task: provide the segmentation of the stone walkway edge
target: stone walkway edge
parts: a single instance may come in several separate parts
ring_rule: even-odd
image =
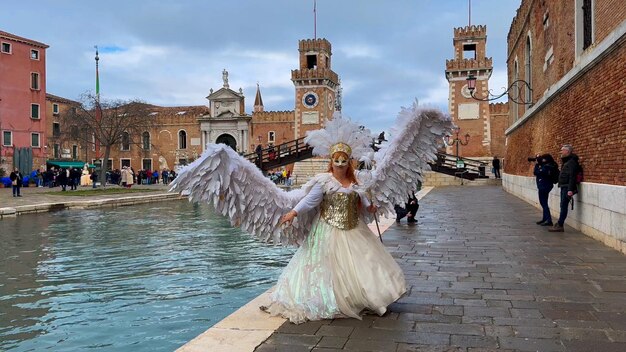
[[[266,291],[189,342],[175,351],[180,352],[220,351],[239,352],[251,352],[273,334],[287,320],[281,317],[273,317],[259,309],[259,306],[268,305],[273,288]],[[381,233],[388,229],[396,219],[382,218],[379,223]],[[432,187],[423,187],[416,195],[420,200],[434,188]],[[373,223],[369,225],[373,232],[376,233],[376,224]]]
[[[7,217],[12,217],[23,214],[44,212],[55,211],[67,209],[87,209],[103,207],[112,207],[146,203],[171,199],[185,199],[176,193],[158,193],[146,195],[145,194],[112,198],[105,198],[85,200],[61,201],[36,204],[23,205],[12,207],[6,207],[0,208],[0,219]]]

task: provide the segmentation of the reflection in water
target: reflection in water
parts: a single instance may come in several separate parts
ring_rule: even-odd
[[[171,351],[199,334],[271,286],[294,250],[264,245],[237,229],[232,229],[225,219],[211,214],[208,208],[181,201],[169,201],[160,203],[110,209],[61,212],[22,216],[0,221],[0,350],[23,351],[75,351],[89,348],[101,351]]]

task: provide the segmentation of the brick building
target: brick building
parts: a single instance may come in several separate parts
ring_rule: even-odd
[[[2,134],[2,139],[0,145],[0,166],[8,171],[16,165],[25,174],[30,172],[33,166],[44,163],[46,156],[46,132],[47,112],[45,108],[46,104],[46,50],[49,46],[36,41],[0,31],[0,130]]]
[[[508,127],[506,131],[507,145],[503,184],[506,190],[533,203],[537,202],[531,163],[526,160],[528,156],[547,152],[557,157],[561,144],[572,144],[580,158],[585,171],[585,180],[580,187],[580,192],[575,198],[577,205],[567,220],[568,224],[626,253],[626,118],[626,98],[624,86],[626,79],[626,2],[614,0],[577,0],[562,2],[523,0],[512,23],[508,36],[508,53],[507,62],[509,83],[521,78],[531,85],[523,91],[528,104],[511,106]],[[558,212],[558,193],[554,190],[550,202],[552,212]]]
[[[460,128],[460,136],[469,135],[468,144],[459,147],[459,155],[465,157],[476,159],[488,160],[495,155],[502,157],[504,153],[504,129],[506,122],[505,114],[507,113],[508,103],[491,104],[486,100],[478,100],[473,97],[487,97],[489,89],[489,79],[493,71],[492,58],[486,56],[487,28],[483,25],[471,25],[454,29],[453,43],[454,47],[454,58],[446,61],[446,78],[449,83],[449,110],[454,124]],[[476,77],[476,91],[473,96],[468,88],[467,78],[470,74]],[[446,153],[455,153],[455,147],[449,146]]]

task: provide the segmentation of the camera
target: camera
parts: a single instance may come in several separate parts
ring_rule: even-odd
[[[528,162],[535,162],[537,161],[537,157],[528,157]]]

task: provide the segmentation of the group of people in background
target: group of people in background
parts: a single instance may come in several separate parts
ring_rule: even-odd
[[[283,169],[268,173],[268,177],[276,184],[291,186],[292,184],[291,175],[291,171],[288,170],[283,168]]]
[[[548,230],[551,232],[564,232],[564,224],[568,214],[568,209],[573,196],[578,192],[578,183],[582,181],[582,168],[579,163],[579,157],[573,153],[573,147],[567,143],[560,148],[560,153],[562,165],[560,171],[558,165],[554,158],[549,154],[539,154],[534,157],[529,158],[529,161],[535,161],[534,170],[538,192],[539,201],[543,211],[543,215],[541,220],[536,223],[541,226],[549,226]],[[560,211],[558,221],[554,224],[551,214],[548,201],[549,195],[556,183],[560,191]]]

